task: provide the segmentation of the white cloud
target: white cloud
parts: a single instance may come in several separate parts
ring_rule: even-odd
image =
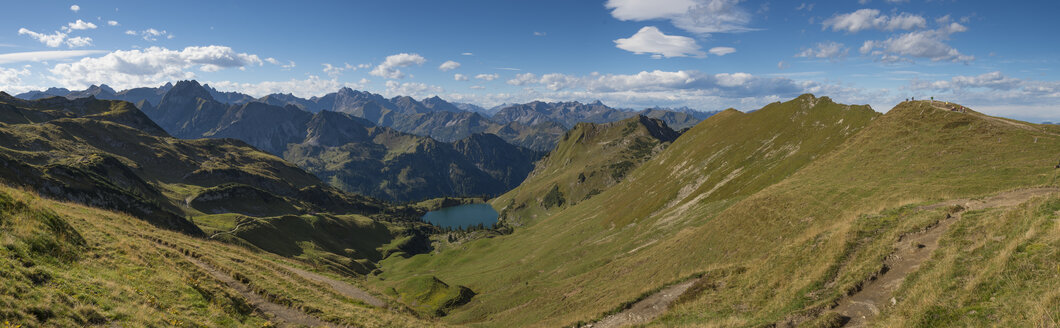
[[[417,54],[401,53],[386,57],[386,59],[369,73],[372,75],[392,79],[399,79],[404,78],[405,75],[397,67],[406,67],[414,65],[421,65],[426,62],[425,58]]]
[[[973,76],[955,76],[947,80],[926,81],[912,80],[906,91],[920,93],[929,92],[936,98],[963,104],[992,115],[1000,115],[1019,119],[1060,121],[1060,88],[1060,81],[1041,81],[1008,77],[999,71],[995,71]]]
[[[657,28],[653,26],[647,26],[642,28],[635,34],[628,38],[614,40],[616,47],[637,54],[652,54],[653,58],[689,57],[705,57],[706,53],[700,50],[700,47],[694,39],[688,37],[664,34]]]
[[[531,73],[523,73],[521,74],[517,74],[515,78],[511,79],[506,82],[507,84],[517,86],[521,86],[532,83],[537,83],[538,80],[535,74]]]
[[[0,67],[0,91],[9,91],[15,87],[20,86],[22,83],[20,76],[30,75],[31,73],[28,68],[22,68],[21,70],[14,68],[9,69]]]
[[[385,83],[386,89],[385,94],[389,97],[404,95],[402,96],[411,96],[417,98],[428,96],[437,95],[445,91],[444,89],[438,86],[423,84],[425,83],[413,82],[401,83],[391,80]]]
[[[448,71],[459,68],[461,64],[455,61],[450,60],[445,62],[439,66],[439,70],[444,71]]]
[[[96,29],[97,27],[96,25],[90,22],[86,22],[80,19],[79,19],[74,22],[68,23],[65,28],[69,30],[81,30]]]
[[[874,29],[887,31],[902,30],[910,30],[926,27],[926,20],[922,16],[906,13],[902,13],[892,16],[884,15],[880,16],[880,11],[875,9],[861,9],[851,13],[836,15],[822,22],[822,29],[830,28],[834,31],[846,31],[852,33],[856,33],[860,31]]]
[[[537,31],[533,32],[533,35],[536,36],[545,36],[548,34],[545,32],[540,32]]]
[[[137,35],[141,36],[143,40],[148,41],[157,41],[160,37],[164,37],[168,39],[172,39],[173,35],[169,34],[167,30],[159,30],[152,28],[140,31],[128,30],[124,33],[127,35],[137,36]]]
[[[699,34],[738,32],[753,30],[746,25],[750,23],[751,16],[747,11],[739,6],[740,0],[607,0],[605,7],[612,10],[611,15],[618,19],[626,21],[641,21],[659,19],[668,19],[677,27],[686,31]]]
[[[83,87],[88,85],[106,83],[118,88],[130,88],[158,84],[174,80],[195,78],[195,74],[187,69],[196,68],[205,72],[212,72],[227,68],[244,68],[250,66],[261,66],[264,62],[256,55],[236,52],[228,46],[188,47],[181,50],[174,50],[158,47],[151,47],[143,50],[115,51],[100,57],[87,57],[75,62],[58,64],[49,71],[53,74],[52,79],[67,87]]]
[[[474,77],[477,79],[488,81],[491,81],[496,79],[499,78],[499,74],[479,74]]]
[[[35,39],[49,47],[58,47],[63,44],[66,44],[69,48],[81,47],[91,45],[92,38],[86,37],[79,37],[67,38],[68,34],[63,32],[55,31],[54,34],[44,34],[35,32],[21,27],[18,32],[21,35],[27,35]]]
[[[35,62],[70,58],[77,57],[83,57],[107,52],[100,50],[60,50],[58,51],[44,51],[24,52],[0,54],[0,65],[5,64],[21,62]]]
[[[476,85],[469,86],[469,89],[480,90],[486,89],[486,87],[485,86],[477,85]]]
[[[119,22],[118,22],[114,20],[110,20],[106,23],[110,26],[118,26],[120,25]]]
[[[73,37],[66,40],[66,44],[71,48],[82,47],[91,45],[92,39],[87,37]]]
[[[458,74],[454,74],[454,80],[457,81],[468,81],[469,79],[466,75],[457,73]]]
[[[314,75],[310,75],[307,79],[301,80],[292,79],[287,81],[268,81],[253,83],[241,83],[229,81],[210,81],[205,83],[219,90],[240,92],[256,97],[261,97],[269,94],[278,93],[291,93],[299,97],[309,98],[315,96],[322,96],[327,93],[332,92],[343,87],[347,87],[355,89],[362,89],[370,81],[363,79],[359,83],[340,82],[336,79],[323,79]]]
[[[736,52],[736,49],[735,49],[731,47],[715,47],[708,50],[708,52],[717,56],[722,56]]]
[[[470,52],[465,52],[460,55],[469,56],[473,56],[474,54]]]
[[[66,38],[67,34],[57,31],[54,32],[54,34],[45,34],[39,33],[29,30],[25,28],[21,28],[17,31],[19,35],[27,35],[35,39],[49,47],[58,47],[63,44]]]
[[[779,61],[777,65],[777,68],[781,70],[783,70],[789,67],[789,65],[783,61]]]
[[[75,4],[70,6],[70,10],[74,12],[79,12],[80,8],[81,10],[80,6]]]
[[[838,59],[846,56],[850,49],[846,47],[843,44],[835,42],[824,42],[816,44],[814,48],[807,48],[794,56],[797,57],[827,59]]]
[[[865,42],[859,50],[863,54],[875,56],[881,62],[910,61],[909,57],[930,59],[934,61],[969,62],[975,60],[974,56],[962,54],[956,49],[945,43],[953,33],[964,32],[967,28],[955,22],[935,30],[916,31],[902,34],[885,40],[870,40]]]
[[[329,63],[324,63],[321,65],[325,67],[321,70],[327,74],[327,75],[333,78],[340,76],[345,71],[349,70],[354,71],[362,66],[355,66],[345,62],[343,66],[335,66]]]

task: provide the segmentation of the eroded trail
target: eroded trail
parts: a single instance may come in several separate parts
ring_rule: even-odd
[[[622,327],[647,323],[662,315],[668,309],[670,304],[676,300],[695,283],[699,279],[690,279],[690,280],[668,287],[642,300],[637,302],[631,307],[619,313],[608,316],[595,323],[585,326],[587,327],[600,328],[605,327],[609,328],[616,327]]]
[[[848,327],[863,327],[887,306],[895,304],[893,294],[909,274],[916,271],[931,255],[938,247],[941,238],[951,225],[961,218],[961,214],[966,210],[976,210],[989,208],[1015,206],[1035,197],[1060,191],[1056,188],[1033,188],[1007,192],[981,200],[959,199],[923,207],[923,209],[932,209],[947,206],[959,205],[963,208],[956,213],[950,214],[943,220],[925,230],[904,236],[895,246],[895,250],[884,263],[884,272],[871,281],[865,283],[863,288],[858,292],[839,301],[839,305],[832,310],[849,319],[844,326]]]
[[[304,278],[327,284],[338,293],[352,299],[359,300],[369,305],[382,308],[386,308],[386,303],[382,300],[374,296],[360,288],[348,283],[341,281],[316,273],[288,266],[282,266],[287,270]]]
[[[277,321],[280,326],[298,326],[321,327],[337,327],[339,326],[326,322],[295,309],[269,301],[260,295],[254,292],[250,287],[202,261],[191,256],[185,256],[185,259],[194,264],[208,273],[215,278],[239,293],[246,299],[248,303],[262,312],[271,320]]]

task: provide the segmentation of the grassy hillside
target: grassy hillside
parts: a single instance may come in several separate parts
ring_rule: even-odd
[[[229,139],[177,140],[158,129],[156,134],[148,133],[155,125],[127,102],[87,99],[69,100],[57,98],[29,102],[0,96],[0,158],[0,182],[27,187],[48,197],[129,213],[159,227],[245,246],[307,261],[315,266],[353,275],[370,273],[385,255],[399,251],[411,254],[430,250],[425,241],[430,227],[419,221],[420,210],[387,205],[328,186],[314,176],[276,157],[257,150],[240,141]]]
[[[641,116],[637,116],[621,121],[603,124],[580,123],[568,132],[550,154],[537,163],[535,169],[519,187],[491,200],[490,204],[496,208],[507,225],[519,226],[531,223],[536,218],[543,218],[593,197],[624,179],[628,173],[664,149],[677,137],[677,133],[660,121]]]
[[[31,193],[0,186],[0,305],[0,321],[6,326],[51,326],[58,327],[100,325],[185,327],[211,326],[256,327],[294,324],[302,322],[372,327],[431,326],[436,324],[416,319],[403,311],[399,305],[391,304],[389,310],[349,296],[312,276],[295,273],[306,268],[303,264],[273,255],[157,229],[134,217],[73,204],[42,199]],[[349,286],[361,285],[356,280],[329,278]]]
[[[632,172],[625,181],[584,202],[503,237],[475,241],[445,252],[383,261],[382,285],[426,271],[446,281],[467,285],[479,294],[468,305],[449,314],[447,321],[487,325],[516,325],[554,326],[595,319],[661,287],[699,275],[709,277],[658,322],[665,325],[722,325],[753,326],[812,320],[879,270],[899,236],[931,225],[945,216],[945,209],[919,211],[916,206],[942,200],[984,196],[1015,188],[1056,184],[1055,162],[1060,143],[1056,128],[940,109],[927,102],[906,102],[882,116],[864,107],[834,104],[830,100],[806,95],[789,102],[772,104],[749,114],[727,111],[710,118],[678,138],[669,148]],[[928,285],[926,295],[941,292],[935,285]]]
[[[383,261],[383,277],[391,282],[428,270],[444,280],[466,285],[479,293],[471,303],[448,316],[455,322],[478,322],[561,325],[594,317],[661,285],[715,267],[698,262],[668,262],[682,251],[654,247],[681,231],[708,222],[710,216],[751,194],[781,180],[821,155],[833,150],[880,115],[865,107],[836,104],[825,98],[805,96],[786,103],[777,103],[750,114],[728,111],[713,116],[680,137],[664,151],[631,172],[627,180],[587,200],[507,236],[478,241],[438,254],[415,256],[405,261]],[[646,266],[628,260],[644,256],[668,263]]]

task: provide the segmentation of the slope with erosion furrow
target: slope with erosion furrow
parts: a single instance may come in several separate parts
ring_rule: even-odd
[[[694,247],[674,248],[672,244],[679,241],[699,242],[703,236],[688,236],[687,231],[715,225],[715,215],[745,198],[784,179],[819,158],[833,151],[880,116],[867,107],[837,104],[828,99],[805,95],[785,103],[776,103],[748,114],[730,110],[709,118],[681,136],[664,151],[632,172],[627,180],[587,200],[507,236],[472,242],[439,254],[415,256],[407,260],[392,259],[382,262],[384,283],[407,278],[421,272],[430,272],[444,280],[469,286],[479,293],[468,305],[451,313],[448,319],[454,322],[476,322],[550,326],[563,325],[594,318],[646,292],[702,271],[750,265],[733,257],[723,261],[700,261],[699,256],[713,255],[716,245],[698,244]]]

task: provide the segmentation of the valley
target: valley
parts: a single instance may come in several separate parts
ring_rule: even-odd
[[[347,113],[248,102],[231,106],[215,100],[208,87],[182,80],[161,95],[158,106],[87,97],[48,97],[30,101],[0,93],[0,203],[4,269],[3,319],[26,324],[59,326],[115,323],[178,326],[575,326],[579,327],[672,326],[970,326],[1052,322],[1059,299],[1054,265],[1059,236],[1055,227],[1060,200],[1055,150],[1060,148],[1060,128],[999,118],[931,101],[904,101],[885,113],[808,94],[747,112],[730,109],[714,114],[687,130],[675,131],[666,121],[643,115],[595,120],[590,104],[547,154],[519,147],[494,134],[475,134],[452,143],[402,132]],[[431,225],[425,213],[455,206],[488,206],[499,214],[496,223],[460,227]],[[110,292],[84,290],[102,283]]]

